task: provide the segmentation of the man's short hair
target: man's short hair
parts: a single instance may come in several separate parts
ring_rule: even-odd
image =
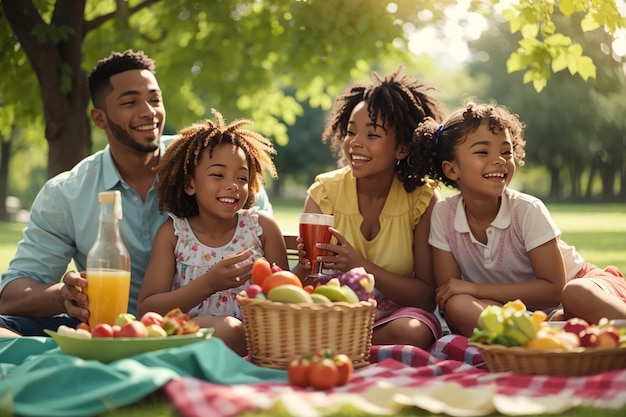
[[[148,70],[154,74],[155,72],[155,62],[141,51],[134,51],[129,49],[123,52],[112,52],[109,56],[99,60],[97,64],[90,73],[88,77],[89,89],[92,102],[95,107],[101,107],[105,104],[103,98],[112,88],[110,78],[115,75],[130,70]]]

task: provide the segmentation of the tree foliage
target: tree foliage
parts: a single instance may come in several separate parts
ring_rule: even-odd
[[[621,199],[626,195],[624,190],[626,125],[622,114],[625,108],[623,97],[626,89],[626,75],[621,61],[611,53],[610,46],[612,38],[601,30],[583,32],[577,19],[557,15],[552,18],[559,23],[565,34],[590,51],[590,58],[598,64],[597,78],[586,82],[565,72],[554,74],[549,83],[539,96],[531,86],[522,83],[523,74],[502,74],[495,69],[508,59],[508,50],[516,41],[505,25],[492,22],[489,31],[478,41],[470,45],[477,55],[484,54],[489,57],[489,65],[477,62],[470,65],[470,73],[475,77],[481,76],[490,80],[483,99],[492,98],[519,114],[526,127],[526,168],[544,166],[549,174],[549,198],[553,200],[569,200],[576,201],[592,198],[594,183],[600,183],[601,198],[606,201]],[[616,179],[620,179],[622,186],[616,186]],[[619,188],[620,196],[615,193]]]
[[[411,30],[446,20],[446,8],[458,3],[451,0],[395,0],[231,0],[209,1],[186,0],[22,0],[1,2],[0,31],[2,38],[0,93],[0,112],[12,112],[16,126],[23,130],[38,119],[43,119],[48,147],[48,177],[69,168],[92,151],[91,125],[88,116],[89,99],[86,84],[86,72],[113,50],[142,49],[155,59],[168,113],[168,126],[172,130],[209,116],[211,107],[217,108],[230,119],[244,117],[253,118],[257,130],[283,145],[289,140],[288,129],[303,113],[303,105],[326,110],[343,87],[354,78],[364,78],[378,62],[412,63],[417,59],[408,52],[406,33]],[[532,83],[538,91],[545,87],[551,71],[567,70],[590,80],[597,70],[583,48],[562,32],[553,17],[556,3],[552,1],[521,0],[504,11],[512,32],[522,36],[519,45],[507,51],[509,71],[525,70],[523,81]],[[624,26],[624,19],[617,11],[614,0],[560,0],[557,8],[567,16],[580,16],[582,31],[600,26],[610,33]],[[472,1],[472,9],[489,13],[501,0]],[[5,139],[9,117],[1,116],[0,129]],[[7,179],[0,176],[0,192]],[[6,164],[9,157],[3,156],[1,163]]]
[[[603,27],[613,35],[617,29],[626,27],[626,19],[619,14],[615,0],[547,0],[543,1],[521,0],[503,11],[503,16],[508,21],[512,33],[520,32],[522,38],[518,43],[519,47],[511,53],[507,61],[507,72],[524,71],[523,83],[532,83],[536,91],[540,92],[547,84],[551,72],[556,73],[566,70],[572,75],[577,74],[584,80],[596,77],[596,66],[591,56],[585,55],[583,51],[588,49],[563,32],[563,26],[567,27],[568,21],[559,25],[554,16],[563,15],[568,18],[573,18],[578,21],[581,32],[590,32]]]

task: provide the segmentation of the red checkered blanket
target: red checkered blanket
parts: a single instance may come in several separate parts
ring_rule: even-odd
[[[532,414],[561,412],[577,405],[619,409],[626,405],[626,370],[608,372],[585,377],[561,377],[517,375],[506,373],[489,373],[485,368],[481,356],[475,348],[469,346],[466,337],[448,335],[440,339],[427,351],[408,346],[373,346],[371,353],[372,365],[356,370],[352,381],[347,385],[323,393],[294,387],[285,382],[262,383],[251,385],[221,385],[194,378],[185,377],[171,381],[163,388],[183,417],[217,416],[235,416],[248,411],[272,409],[278,402],[295,415],[321,415],[333,411],[332,405],[348,403],[365,413],[378,414],[394,414],[404,406],[416,406],[431,412],[455,415],[484,415],[498,411],[504,415],[525,406]]]

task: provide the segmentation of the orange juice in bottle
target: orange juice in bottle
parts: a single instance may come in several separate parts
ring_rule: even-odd
[[[89,325],[92,330],[98,323],[107,323],[112,325],[119,314],[127,312],[130,287],[130,256],[121,238],[119,231],[119,222],[122,217],[121,196],[120,191],[108,191],[99,193],[100,210],[98,235],[94,244],[87,255],[87,286],[84,291],[88,297]]]

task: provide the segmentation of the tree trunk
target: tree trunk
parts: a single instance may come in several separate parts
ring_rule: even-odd
[[[49,145],[48,166],[48,178],[61,172],[70,169],[79,161],[90,153],[92,144],[89,119],[87,113],[89,95],[85,73],[81,69],[82,54],[81,49],[84,33],[84,12],[86,0],[57,0],[49,26],[42,20],[31,1],[3,1],[2,6],[8,20],[21,44],[38,79],[43,101],[43,110],[46,127],[45,135]]]
[[[11,156],[12,140],[12,134],[6,139],[0,132],[0,204],[0,221],[8,221],[9,217],[7,212],[6,199],[8,192],[8,167]],[[13,128],[11,130],[13,133]]]
[[[550,174],[550,196],[554,201],[558,201],[561,196],[560,171],[558,167],[554,166],[548,166],[548,170]]]

